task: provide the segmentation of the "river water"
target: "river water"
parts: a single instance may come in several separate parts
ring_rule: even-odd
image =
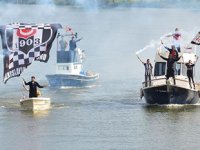
[[[83,8],[77,8],[62,6],[57,7],[53,6],[40,5],[4,5],[0,5],[0,24],[6,24],[14,22],[60,23],[64,26],[68,25],[85,38],[77,45],[86,51],[85,69],[100,73],[100,78],[95,87],[86,88],[58,89],[50,88],[42,89],[42,95],[51,97],[52,103],[52,108],[48,111],[37,112],[21,111],[19,104],[19,100],[26,92],[22,87],[22,82],[21,78],[16,78],[10,79],[6,85],[2,82],[0,88],[0,149],[5,150],[56,150],[60,149],[71,150],[131,150],[135,149],[139,150],[170,149],[199,149],[200,146],[198,138],[200,137],[200,105],[194,105],[183,106],[179,105],[159,106],[148,106],[144,100],[140,100],[139,93],[144,76],[144,66],[136,59],[135,52],[147,45],[152,41],[159,41],[159,39],[164,33],[173,32],[175,27],[179,27],[184,33],[188,33],[191,38],[199,31],[200,21],[199,19],[200,13],[199,9],[163,8],[124,8],[87,10]],[[45,63],[34,62],[33,65],[23,72],[22,76],[28,81],[31,75],[35,75],[37,80],[41,84],[48,84],[45,75],[55,73],[55,63],[56,41],[54,43],[49,62]],[[147,57],[152,59],[157,49],[152,49],[140,54],[144,61]],[[3,65],[1,60],[0,65],[1,74],[3,74]],[[200,79],[196,76],[196,81]],[[199,66],[197,65],[197,74]],[[0,79],[2,81],[2,75]]]

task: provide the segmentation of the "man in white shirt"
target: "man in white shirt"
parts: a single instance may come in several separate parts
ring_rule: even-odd
[[[178,28],[175,28],[175,32],[174,33],[167,36],[167,37],[171,37],[172,35],[173,39],[173,44],[176,48],[178,52],[182,51],[180,50],[180,46],[181,34]]]

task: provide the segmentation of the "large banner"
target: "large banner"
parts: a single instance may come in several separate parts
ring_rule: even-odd
[[[2,44],[4,57],[4,83],[6,83],[8,79],[13,78],[11,77],[19,76],[23,71],[26,68],[35,60],[36,61],[47,62],[49,58],[49,53],[53,42],[56,36],[58,28],[62,28],[60,24],[28,24],[16,23],[18,24],[13,24],[2,26],[0,28],[0,32],[2,40]]]

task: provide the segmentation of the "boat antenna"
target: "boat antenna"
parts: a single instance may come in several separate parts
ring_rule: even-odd
[[[59,32],[57,35],[57,52],[58,50],[58,40],[59,36],[61,36]]]

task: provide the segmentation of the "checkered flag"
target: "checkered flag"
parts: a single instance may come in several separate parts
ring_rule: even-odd
[[[61,25],[57,24],[9,24],[11,25],[1,26],[0,28],[0,32],[2,39],[2,45],[4,52],[4,83],[6,83],[8,79],[9,79],[16,76],[20,76],[21,73],[34,61],[47,62],[49,58],[49,53],[53,42],[56,36],[58,28],[61,28]]]
[[[200,45],[200,32],[198,32],[191,42],[191,43],[196,45]]]

